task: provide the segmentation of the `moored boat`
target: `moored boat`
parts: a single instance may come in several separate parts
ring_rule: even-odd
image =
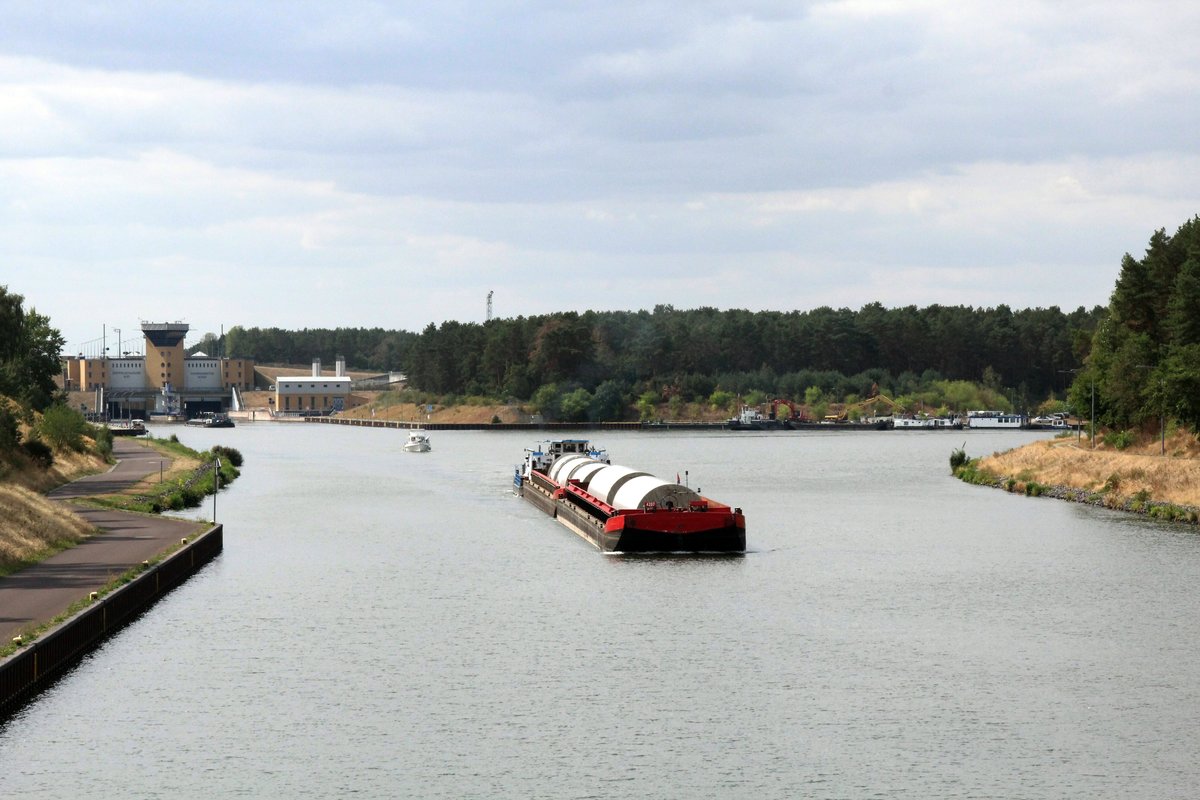
[[[1019,429],[1025,426],[1026,419],[1024,415],[999,411],[980,410],[968,412],[967,427],[973,429]]]
[[[210,428],[230,428],[235,427],[235,424],[228,414],[224,413],[203,412],[196,417],[185,420],[186,425]]]
[[[895,430],[961,430],[963,426],[961,419],[953,417],[940,417],[908,415],[902,415],[893,417],[892,426]]]
[[[1067,414],[1062,412],[1057,412],[1052,414],[1035,417],[1029,420],[1028,427],[1041,430],[1066,430],[1073,427],[1071,424]]]
[[[592,447],[587,440],[555,440],[526,451],[524,463],[514,471],[514,492],[605,552],[745,552],[745,520],[741,509],[718,503],[679,483],[672,483],[631,468],[612,464],[605,453]]]
[[[111,421],[106,425],[113,436],[140,436],[147,433],[146,427],[142,420],[135,418],[134,419]]]
[[[785,421],[763,415],[758,409],[748,406],[742,406],[737,416],[731,418],[724,423],[728,429],[745,431],[774,430],[790,427]]]

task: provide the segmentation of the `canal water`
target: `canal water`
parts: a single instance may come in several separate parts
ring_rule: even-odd
[[[1018,432],[744,433],[610,433],[598,438],[616,462],[675,477],[746,511],[750,552],[741,557],[607,556],[511,495],[511,470],[535,436],[517,432],[434,432],[431,454],[403,453],[403,431],[261,423],[220,431],[173,429],[190,446],[233,445],[246,457],[243,477],[215,501],[226,544],[219,559],[106,644],[0,729],[4,795],[26,799],[123,795],[145,798],[279,797],[564,798],[1167,798],[1191,796],[1200,782],[1194,739],[1200,708],[1200,537],[1194,529],[964,485],[948,477],[948,455],[963,443],[971,456],[1009,448],[1036,436]]]

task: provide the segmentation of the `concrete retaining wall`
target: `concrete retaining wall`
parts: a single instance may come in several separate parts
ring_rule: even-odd
[[[595,431],[616,430],[709,430],[726,428],[728,423],[721,422],[691,422],[657,423],[630,422],[576,423],[547,422],[541,423],[459,423],[413,422],[346,417],[310,416],[296,419],[308,423],[403,429],[444,430],[524,430],[547,431],[591,430]]]
[[[151,567],[131,581],[39,637],[21,650],[0,662],[0,720],[10,715],[26,702],[61,676],[66,670],[110,635],[148,608],[166,593],[183,582],[218,555],[223,550],[223,526],[216,525],[161,562]]]

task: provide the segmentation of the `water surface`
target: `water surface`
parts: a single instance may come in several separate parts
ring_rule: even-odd
[[[1193,744],[1200,704],[1199,539],[1194,529],[964,485],[948,477],[948,454],[962,443],[975,456],[1030,440],[1014,432],[764,433],[610,433],[599,438],[615,461],[668,477],[686,472],[692,486],[746,511],[750,552],[741,557],[607,556],[511,495],[511,469],[535,437],[515,432],[434,432],[431,454],[402,453],[403,431],[260,423],[222,431],[172,429],[189,445],[231,444],[247,457],[243,476],[215,504],[226,531],[223,556],[87,659],[55,687],[0,728],[6,796],[27,798],[123,794],[141,797],[510,797],[531,798],[1184,797],[1200,782]]]

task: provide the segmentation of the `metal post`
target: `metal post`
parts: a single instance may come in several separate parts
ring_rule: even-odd
[[[1160,379],[1160,402],[1161,406],[1160,417],[1160,455],[1165,458],[1165,379]]]
[[[1091,448],[1094,449],[1095,445],[1095,381],[1093,376],[1091,383],[1091,417],[1089,422],[1090,428],[1090,432]]]
[[[214,482],[213,505],[213,523],[216,524],[217,518],[216,513],[217,493],[219,490],[219,470],[221,466],[221,461],[219,457],[214,460]]]

